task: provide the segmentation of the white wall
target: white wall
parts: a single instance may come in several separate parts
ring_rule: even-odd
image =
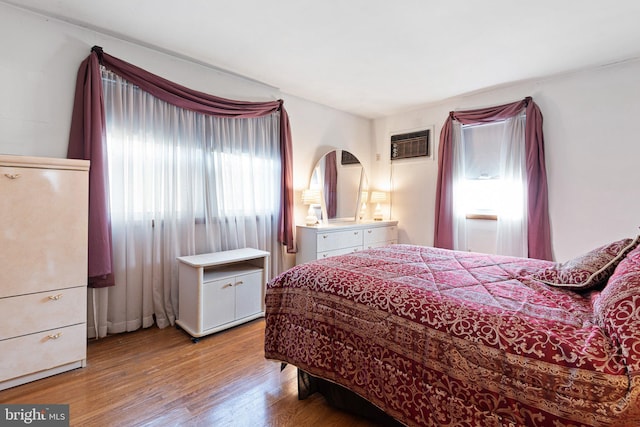
[[[640,117],[640,62],[631,62],[520,84],[462,97],[399,115],[371,121],[282,93],[278,89],[91,31],[0,3],[0,154],[65,157],[77,69],[93,45],[100,45],[108,53],[186,86],[223,97],[259,101],[283,98],[291,119],[296,197],[296,219],[302,223],[306,209],[299,202],[300,192],[307,184],[313,166],[322,155],[333,148],[348,149],[361,160],[369,176],[371,188],[386,189],[393,182],[392,216],[400,221],[400,241],[427,245],[432,244],[437,160],[403,161],[389,165],[389,133],[434,126],[436,139],[435,150],[443,122],[450,110],[473,108],[510,102],[531,95],[539,105],[544,116],[553,246],[557,260],[564,260],[611,240],[633,235],[640,224],[640,191],[636,188],[640,178],[640,146],[633,133],[636,117]]]
[[[166,78],[191,88],[225,98],[253,101],[268,101],[282,98],[290,116],[293,144],[294,182],[298,205],[301,190],[306,187],[314,164],[324,153],[334,148],[344,148],[358,156],[365,165],[370,163],[371,124],[369,120],[282,93],[276,88],[105,35],[4,4],[0,4],[0,105],[0,153],[49,157],[66,157],[70,122],[77,71],[80,64],[89,54],[92,45],[102,46],[105,52]],[[296,210],[296,220],[303,223],[306,209],[300,204]]]
[[[563,261],[583,253],[599,245],[624,237],[635,237],[640,225],[640,144],[635,132],[635,125],[640,113],[640,61],[632,61],[509,86],[453,99],[432,106],[374,121],[376,151],[383,154],[382,160],[376,164],[378,175],[392,175],[394,187],[393,216],[400,221],[400,241],[428,245],[433,244],[433,232],[437,161],[428,160],[390,163],[388,159],[388,134],[400,130],[435,125],[436,147],[444,120],[451,110],[477,108],[520,100],[526,96],[532,96],[543,114],[553,248],[556,260]]]

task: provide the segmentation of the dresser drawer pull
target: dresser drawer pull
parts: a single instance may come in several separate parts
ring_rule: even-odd
[[[231,283],[227,283],[221,287],[223,288],[221,289],[229,288],[227,287],[231,287],[234,285]]]
[[[242,285],[243,283],[243,281],[239,281],[234,285],[239,286],[237,285]]]
[[[10,179],[14,180],[20,177],[22,175],[18,174],[11,174],[7,173],[3,175]]]
[[[356,231],[355,230],[354,235],[358,235],[359,233],[360,232]]]
[[[48,338],[51,339],[56,340],[60,338],[63,335],[62,332],[57,332],[59,333],[53,334],[48,335]]]
[[[58,294],[56,295],[52,295],[48,297],[49,300],[56,301],[60,300],[63,296],[62,294]]]
[[[328,238],[328,235],[324,234],[326,235],[322,235],[323,240],[324,239]]]
[[[371,234],[372,232],[372,230],[367,230],[367,233]]]

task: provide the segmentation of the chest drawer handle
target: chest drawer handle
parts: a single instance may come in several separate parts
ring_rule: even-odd
[[[372,230],[367,230],[367,233],[371,234],[372,232]]]
[[[329,236],[326,235],[322,235],[322,238],[325,239]]]
[[[238,283],[237,281],[235,285],[237,285],[235,286],[241,285],[245,282],[242,281],[238,281]]]
[[[359,233],[360,232],[356,231],[355,230],[354,235],[358,235]]]
[[[47,298],[52,301],[56,301],[60,300],[63,296],[62,294],[58,294],[56,295],[52,295]]]
[[[229,288],[227,287],[231,287],[234,285],[231,283],[227,283],[221,287],[223,288],[221,289]]]
[[[3,175],[10,179],[14,180],[20,177],[22,175],[18,174],[11,174],[7,173]]]
[[[51,339],[56,340],[60,338],[63,335],[62,332],[57,332],[59,333],[53,334],[48,335],[48,338]]]

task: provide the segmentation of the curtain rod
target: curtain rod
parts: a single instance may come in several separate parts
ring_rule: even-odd
[[[91,48],[91,52],[95,52],[97,54],[100,66],[101,65],[103,65],[103,48],[99,46],[95,45]]]
[[[454,110],[449,112],[449,116],[451,119],[455,119],[454,116],[455,113],[460,112],[464,112],[469,111],[471,110]],[[527,107],[528,107],[529,102],[533,101],[531,96],[528,96],[523,99],[525,109]]]

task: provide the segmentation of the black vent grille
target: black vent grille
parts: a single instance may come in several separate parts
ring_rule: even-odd
[[[395,135],[391,135],[391,160],[405,159],[419,157],[428,157],[430,154],[429,150],[430,146],[429,142],[430,136],[430,129]]]

